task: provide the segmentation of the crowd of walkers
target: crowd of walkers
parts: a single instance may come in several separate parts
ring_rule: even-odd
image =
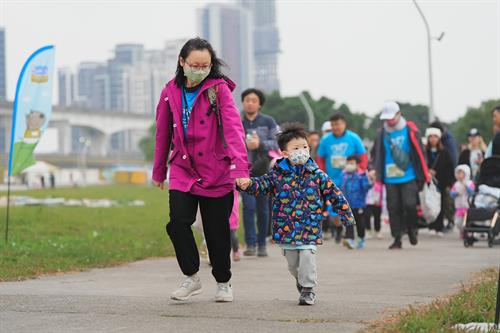
[[[168,180],[170,216],[166,229],[173,244],[180,269],[186,278],[170,298],[181,302],[203,291],[198,273],[200,266],[200,254],[192,229],[194,222],[204,237],[202,255],[207,254],[217,286],[215,301],[228,303],[234,299],[231,282],[231,250],[235,262],[243,256],[267,257],[269,239],[280,247],[299,294],[299,305],[313,305],[316,299],[317,271],[315,255],[324,239],[334,239],[350,250],[367,248],[367,237],[382,239],[381,226],[389,223],[392,239],[389,250],[402,250],[405,235],[412,246],[418,245],[418,228],[427,227],[437,236],[453,230],[456,224],[461,231],[463,218],[468,208],[467,196],[475,190],[474,181],[478,176],[484,159],[500,155],[500,105],[492,110],[494,138],[487,147],[478,130],[472,127],[468,134],[468,145],[459,148],[453,136],[440,122],[434,122],[421,131],[412,121],[406,119],[395,101],[384,103],[380,117],[382,124],[371,144],[349,129],[345,116],[341,113],[334,114],[321,126],[321,132],[307,132],[300,123],[277,124],[273,118],[260,112],[266,101],[263,91],[251,88],[241,94],[242,113],[237,108],[231,92],[236,85],[220,71],[223,63],[206,40],[195,38],[188,41],[180,51],[176,74],[162,91],[156,113],[157,124],[153,183],[163,190]],[[439,213],[433,221],[422,222],[422,209],[419,194],[423,187],[434,181],[441,198]],[[240,218],[239,201],[242,205],[245,250],[241,253],[237,234]]]

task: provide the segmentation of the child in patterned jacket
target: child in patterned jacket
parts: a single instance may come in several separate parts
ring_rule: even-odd
[[[255,195],[272,195],[272,237],[274,242],[279,244],[288,263],[289,272],[296,278],[296,286],[300,294],[299,305],[315,305],[316,297],[314,289],[317,285],[316,257],[317,245],[322,244],[322,228],[323,212],[326,205],[332,205],[345,225],[353,225],[355,221],[348,203],[343,194],[310,157],[307,135],[302,125],[298,123],[292,123],[283,125],[283,131],[278,134],[278,144],[282,152],[283,158],[277,161],[273,168],[268,174],[258,177],[240,179],[236,182],[240,189]]]

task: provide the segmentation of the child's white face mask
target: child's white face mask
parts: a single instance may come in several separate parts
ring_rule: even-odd
[[[297,165],[302,165],[306,164],[310,157],[309,149],[296,149],[298,150],[294,150],[290,153],[288,158],[292,164]]]
[[[350,163],[346,165],[344,169],[347,173],[352,173],[356,171],[357,170],[357,166],[354,164]]]

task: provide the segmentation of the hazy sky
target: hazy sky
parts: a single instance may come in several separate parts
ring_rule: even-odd
[[[307,89],[316,97],[324,95],[349,105],[352,109],[373,114],[377,112],[384,101],[388,99],[428,104],[427,48],[424,25],[411,0],[382,1],[378,0],[351,1],[303,0],[277,0],[277,16],[282,52],[279,58],[279,71],[282,95],[288,96]],[[58,67],[75,66],[82,61],[104,61],[110,57],[115,43],[142,43],[148,48],[161,48],[165,40],[196,35],[195,9],[204,5],[207,1],[155,1],[151,0],[119,1],[73,0],[49,1],[0,0],[0,24],[6,28],[8,98],[13,99],[17,77],[23,63],[32,51],[45,44],[56,44],[56,62]],[[491,98],[500,98],[500,0],[454,1],[427,1],[419,0],[420,4],[429,21],[433,35],[446,34],[442,41],[433,43],[433,54],[436,115],[445,120],[452,120],[463,114],[468,106],[477,106],[481,101]]]

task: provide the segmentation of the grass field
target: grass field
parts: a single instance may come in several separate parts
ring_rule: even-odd
[[[101,187],[76,188],[24,191],[12,194],[40,197],[131,199],[137,199],[145,201],[144,207],[121,207],[101,208],[28,206],[11,208],[9,234],[9,243],[4,242],[6,208],[0,208],[0,280],[15,280],[33,277],[47,273],[63,272],[115,265],[148,257],[169,256],[174,254],[172,245],[165,232],[165,226],[168,216],[168,200],[167,191],[161,191],[155,188],[143,186],[105,186]]]
[[[452,328],[459,323],[482,322],[487,322],[492,323],[494,320],[498,278],[498,269],[490,269],[477,274],[476,278],[469,284],[463,285],[457,293],[448,297],[439,298],[428,305],[419,307],[411,307],[394,316],[386,318],[373,324],[363,332],[378,333],[450,333],[463,332]],[[468,333],[474,332],[469,330]],[[491,329],[491,333],[495,331]]]

